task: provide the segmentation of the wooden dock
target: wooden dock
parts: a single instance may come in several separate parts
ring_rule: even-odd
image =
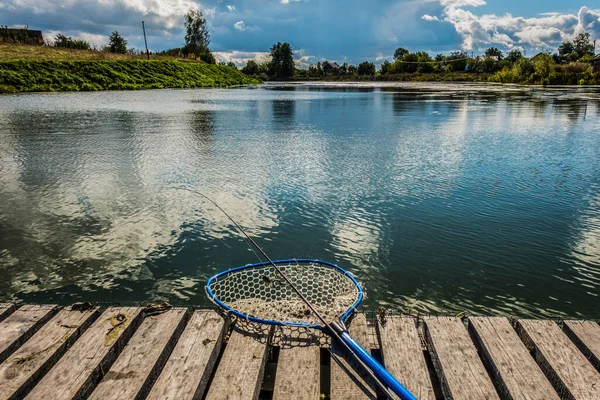
[[[376,399],[378,394],[369,378],[320,332],[305,329],[258,326],[223,317],[215,311],[170,307],[100,307],[80,303],[64,308],[53,305],[21,305],[0,304],[0,399],[246,399]],[[348,326],[351,334],[385,364],[386,368],[420,399],[561,399],[600,400],[600,324],[592,321],[515,320],[502,317],[413,317],[392,314],[368,323],[365,314],[357,314]]]

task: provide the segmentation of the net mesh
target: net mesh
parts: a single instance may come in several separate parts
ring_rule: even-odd
[[[211,282],[209,286],[215,297],[228,306],[240,313],[260,319],[304,324],[323,325],[272,265],[261,265],[234,271]],[[336,268],[316,262],[292,262],[277,265],[296,287],[328,322],[338,318],[352,307],[359,298],[360,292],[357,286],[351,278]]]

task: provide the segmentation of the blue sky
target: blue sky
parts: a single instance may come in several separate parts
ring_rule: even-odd
[[[248,59],[266,60],[269,47],[276,41],[289,41],[295,51],[296,61],[301,67],[325,59],[353,63],[369,60],[378,63],[386,59],[391,60],[394,49],[401,46],[413,50],[425,50],[432,54],[463,50],[480,53],[487,47],[496,46],[506,51],[515,48],[523,49],[529,54],[548,49],[555,51],[561,41],[568,40],[580,32],[589,32],[593,38],[600,38],[600,0],[547,1],[531,0],[323,0],[208,0],[199,2],[191,0],[4,0],[0,4],[0,24],[11,26],[29,25],[30,29],[41,29],[48,39],[59,33],[88,40],[98,45],[104,44],[112,30],[118,30],[128,41],[130,47],[143,48],[141,21],[146,20],[149,47],[154,51],[183,45],[183,16],[189,8],[200,8],[207,18],[212,39],[211,48],[220,60],[233,61],[242,66]]]

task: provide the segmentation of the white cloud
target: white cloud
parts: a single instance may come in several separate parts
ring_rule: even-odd
[[[246,65],[247,61],[252,60],[258,63],[269,61],[270,56],[270,52],[257,52],[235,51],[227,51],[225,52],[215,52],[213,53],[218,61],[230,62],[234,62],[238,66],[242,66]]]
[[[280,0],[280,3],[283,4],[289,4],[291,2],[299,2],[302,0]]]
[[[420,18],[427,21],[439,21],[439,18],[437,16],[433,16],[425,14]]]
[[[242,32],[256,32],[261,30],[259,26],[246,25],[246,23],[242,20],[238,21],[233,24],[234,29],[239,31]]]
[[[243,20],[241,20],[233,24],[235,29],[241,31],[245,31],[247,28]]]
[[[468,6],[476,7],[486,5],[487,3],[483,0],[440,0],[440,4],[445,7],[455,7],[453,8]]]
[[[538,17],[531,18],[515,17],[508,13],[501,16],[490,14],[477,15],[461,7],[468,6],[482,6],[486,4],[484,0],[438,0],[444,8],[442,14],[442,21],[452,24],[462,40],[461,47],[465,50],[481,50],[490,45],[494,45],[507,48],[520,47],[528,47],[541,48],[554,47],[562,41],[572,39],[575,34],[582,32],[590,32],[594,36],[600,34],[600,10],[592,10],[582,6],[577,15],[571,14],[562,14],[554,12],[543,13]],[[425,14],[421,18],[428,21],[441,20],[437,17]]]
[[[226,5],[226,6],[229,11],[233,11],[235,10],[235,6],[231,5]]]

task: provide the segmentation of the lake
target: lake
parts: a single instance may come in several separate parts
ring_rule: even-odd
[[[176,187],[183,184],[209,196],[225,209],[273,258],[317,258],[331,261],[351,271],[367,290],[366,311],[382,306],[412,313],[470,313],[535,317],[600,318],[600,89],[512,87],[409,83],[405,84],[269,84],[251,88],[119,92],[0,95],[0,300],[67,304],[82,300],[122,304],[167,301],[175,305],[210,305],[203,290],[207,278],[221,270],[259,260],[225,216],[202,197]]]

